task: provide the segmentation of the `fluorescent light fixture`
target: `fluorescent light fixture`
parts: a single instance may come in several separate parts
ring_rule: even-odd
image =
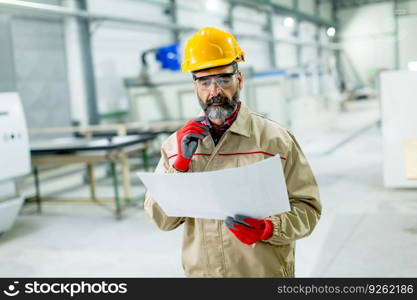
[[[327,35],[331,37],[333,37],[335,35],[336,31],[334,27],[329,27],[327,30]]]
[[[408,62],[408,69],[411,71],[417,71],[417,61],[410,61],[412,62]]]
[[[286,17],[283,22],[284,26],[287,27],[293,27],[294,25],[294,19],[290,17]]]
[[[207,0],[206,4],[206,8],[210,11],[215,11],[219,9],[220,4],[218,0]]]

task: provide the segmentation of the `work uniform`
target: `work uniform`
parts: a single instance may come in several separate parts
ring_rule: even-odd
[[[294,277],[295,251],[295,240],[308,236],[312,232],[320,217],[321,211],[318,188],[310,167],[293,135],[286,129],[277,123],[250,111],[243,102],[236,119],[223,135],[216,146],[210,135],[199,141],[198,147],[192,159],[188,172],[198,172],[218,170],[248,165],[276,155],[281,157],[290,203],[291,211],[267,217],[274,224],[274,231],[269,239],[249,246],[240,242],[224,224],[223,220],[218,220],[182,217],[168,217],[148,192],[145,201],[145,212],[161,230],[172,230],[184,223],[184,230],[182,256],[182,264],[187,277]],[[174,132],[161,146],[161,158],[155,172],[174,173],[178,171],[172,166],[178,154],[176,136]],[[253,201],[262,201],[262,199],[253,199]]]

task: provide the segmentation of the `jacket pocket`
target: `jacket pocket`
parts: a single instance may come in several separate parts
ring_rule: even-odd
[[[294,247],[293,243],[288,243],[290,244],[280,245],[271,245],[269,246],[273,249],[270,250],[274,252],[274,254],[278,261],[281,267],[281,271],[284,277],[294,277],[294,270],[295,260],[294,251]]]

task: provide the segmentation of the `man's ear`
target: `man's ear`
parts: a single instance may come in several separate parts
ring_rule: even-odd
[[[242,74],[240,70],[238,70],[237,73],[237,77],[239,85],[239,89],[241,90],[243,89],[243,85],[244,79]]]

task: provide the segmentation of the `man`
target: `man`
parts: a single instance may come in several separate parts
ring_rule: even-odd
[[[317,185],[309,165],[293,135],[279,124],[251,112],[245,104],[239,101],[239,93],[243,86],[243,77],[236,64],[244,60],[244,54],[231,34],[214,28],[203,28],[190,38],[186,44],[182,70],[192,72],[197,96],[205,115],[187,123],[164,142],[161,148],[161,158],[155,172],[173,173],[178,172],[201,172],[238,167],[250,164],[280,154],[286,181],[290,203],[291,211],[269,217],[263,220],[258,220],[245,216],[230,216],[225,221],[219,220],[167,216],[151,196],[147,194],[145,202],[145,212],[161,230],[172,230],[184,223],[184,233],[182,257],[183,267],[188,277],[294,277],[295,249],[295,241],[310,234],[320,218],[321,210]]]

